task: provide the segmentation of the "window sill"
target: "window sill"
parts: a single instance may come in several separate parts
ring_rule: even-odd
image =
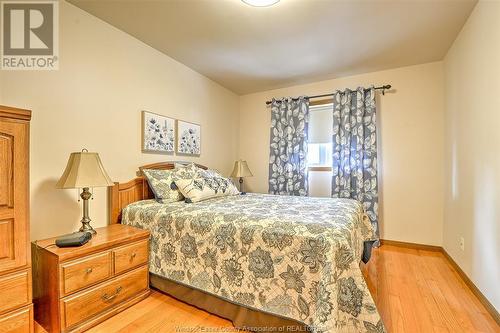
[[[308,166],[308,171],[320,171],[325,172],[332,171],[332,167],[326,166],[310,166],[309,168]]]

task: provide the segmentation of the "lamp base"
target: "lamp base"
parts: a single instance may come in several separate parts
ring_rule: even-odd
[[[97,233],[90,225],[91,220],[89,216],[89,209],[88,200],[91,199],[92,195],[88,188],[83,188],[82,192],[80,195],[83,201],[83,217],[81,221],[82,225],[82,227],[78,230],[81,232],[89,232],[93,235],[96,235]]]
[[[89,222],[82,222],[82,225],[80,229],[78,230],[81,232],[90,232],[92,235],[93,236],[97,234],[96,230],[91,226]]]
[[[239,189],[242,195],[246,194],[246,192],[244,192],[243,187],[243,177],[240,177],[239,180],[240,189]]]

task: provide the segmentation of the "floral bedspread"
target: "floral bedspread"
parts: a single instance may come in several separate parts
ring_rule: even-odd
[[[296,320],[310,326],[316,332],[354,332],[383,333],[385,329],[359,267],[364,241],[373,239],[374,235],[370,222],[358,201],[346,199],[318,198],[249,194],[217,198],[190,204],[179,202],[163,204],[150,200],[133,203],[124,209],[122,223],[150,230],[152,234],[151,245],[150,272],[218,296],[234,303]]]

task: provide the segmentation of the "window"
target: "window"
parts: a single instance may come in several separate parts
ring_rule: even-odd
[[[332,142],[328,143],[308,143],[308,154],[307,159],[308,167],[332,167]]]
[[[333,119],[332,104],[314,105],[310,107],[309,132],[309,138],[307,162],[309,171],[330,171],[332,166],[332,137],[333,127],[332,129]]]

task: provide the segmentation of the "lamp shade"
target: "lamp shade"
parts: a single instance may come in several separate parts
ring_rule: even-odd
[[[250,170],[246,161],[244,161],[240,160],[235,162],[233,172],[232,170],[231,177],[236,178],[245,177],[249,177],[253,176],[252,172]]]
[[[98,153],[82,151],[84,152],[75,152],[70,155],[65,171],[57,183],[55,187],[61,189],[72,188],[102,187],[114,185],[112,181],[104,169],[99,156]]]

